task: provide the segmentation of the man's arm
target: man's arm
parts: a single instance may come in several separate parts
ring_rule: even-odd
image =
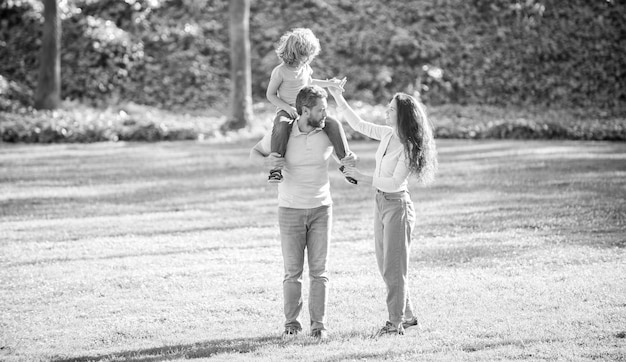
[[[249,157],[250,161],[257,165],[262,166],[269,169],[281,169],[284,167],[285,163],[284,157],[280,157],[279,153],[268,153],[264,145],[265,138],[260,141],[250,150]]]
[[[261,152],[259,148],[259,142],[250,150],[249,157],[250,161],[251,161],[255,164],[260,165],[264,165],[267,155]]]

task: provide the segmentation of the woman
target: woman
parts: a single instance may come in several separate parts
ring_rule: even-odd
[[[365,174],[355,167],[353,158],[344,159],[345,175],[356,179],[358,183],[371,185],[377,189],[374,226],[376,257],[379,269],[387,288],[387,304],[389,319],[377,335],[390,334],[403,335],[405,328],[419,325],[411,304],[408,286],[408,266],[410,253],[411,235],[415,220],[415,213],[408,189],[408,177],[413,174],[423,185],[432,181],[437,167],[436,149],[431,125],[422,104],[413,97],[403,93],[397,93],[388,104],[386,112],[386,125],[379,125],[364,121],[349,107],[340,90],[330,88],[330,92],[338,104],[338,111],[348,122],[353,129],[369,137],[380,141],[375,157],[376,165],[373,175]]]

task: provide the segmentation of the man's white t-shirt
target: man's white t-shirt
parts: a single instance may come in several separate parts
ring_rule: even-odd
[[[296,121],[293,125],[285,155],[286,164],[282,171],[284,179],[278,186],[278,201],[279,207],[302,209],[309,209],[332,204],[328,171],[329,161],[333,152],[333,147],[327,135],[320,127],[308,133],[301,132]],[[271,152],[271,131],[259,143],[261,152],[267,155]]]

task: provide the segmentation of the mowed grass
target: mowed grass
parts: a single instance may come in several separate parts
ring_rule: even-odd
[[[330,173],[333,197],[335,201],[328,314],[329,340],[318,345],[306,334],[291,342],[282,342],[282,263],[277,222],[276,186],[266,184],[266,170],[249,164],[247,154],[253,143],[217,144],[198,142],[154,143],[104,143],[85,145],[0,145],[0,361],[53,361],[285,360],[319,361],[368,360],[626,360],[626,143],[530,141],[439,141],[440,169],[436,183],[429,188],[410,186],[418,215],[411,255],[410,277],[413,300],[423,327],[402,337],[371,338],[387,318],[384,286],[376,268],[373,250],[373,190],[369,187],[348,185],[334,166]],[[373,170],[376,142],[352,143],[364,169]],[[308,327],[307,289],[302,323]]]

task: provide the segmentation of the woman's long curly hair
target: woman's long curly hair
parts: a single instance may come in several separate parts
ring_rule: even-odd
[[[319,41],[310,29],[306,28],[295,28],[283,35],[278,42],[276,49],[276,53],[281,60],[289,66],[298,67],[302,64],[311,62],[319,53],[321,48]]]
[[[438,164],[436,147],[433,134],[433,127],[428,117],[424,106],[416,98],[404,93],[396,93],[394,97],[397,107],[397,125],[398,135],[404,146],[409,168],[412,172],[422,184],[430,184],[434,179]]]

